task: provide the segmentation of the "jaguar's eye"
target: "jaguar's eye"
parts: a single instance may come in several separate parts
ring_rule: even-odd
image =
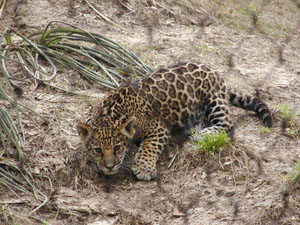
[[[96,148],[94,149],[97,153],[102,154],[102,149],[100,148]]]
[[[120,145],[116,145],[114,148],[114,150],[115,152],[119,150],[120,150],[121,146]]]

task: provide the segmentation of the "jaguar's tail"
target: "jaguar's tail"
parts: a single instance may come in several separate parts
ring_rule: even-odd
[[[268,107],[267,104],[257,98],[253,97],[254,96],[247,95],[240,93],[238,93],[231,89],[230,91],[229,89],[229,100],[232,105],[240,107],[247,110],[251,110],[257,113],[258,116],[266,127],[272,127],[272,121],[271,112]]]

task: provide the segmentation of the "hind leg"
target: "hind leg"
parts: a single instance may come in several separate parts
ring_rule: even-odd
[[[208,127],[201,127],[204,128],[200,130],[196,128],[197,133],[194,137],[195,140],[200,138],[200,139],[204,137],[207,134],[225,132],[228,134],[232,134],[233,130],[233,126],[232,122],[230,118],[230,110],[225,100],[221,100],[219,99],[209,104],[205,113],[206,120],[208,121],[209,125]]]

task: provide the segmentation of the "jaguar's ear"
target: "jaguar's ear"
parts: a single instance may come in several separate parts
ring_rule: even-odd
[[[135,116],[131,116],[125,123],[121,125],[121,129],[120,130],[123,135],[129,138],[133,138],[134,135],[136,131],[134,127],[136,123],[136,119]]]
[[[92,128],[89,126],[81,122],[79,122],[76,124],[76,128],[79,135],[81,141],[85,142],[86,141],[91,137],[92,133]]]

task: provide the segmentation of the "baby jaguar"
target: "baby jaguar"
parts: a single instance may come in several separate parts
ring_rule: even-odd
[[[81,140],[90,152],[92,151],[99,168],[107,175],[114,174],[122,167],[126,154],[132,143],[140,143],[131,168],[136,177],[141,180],[150,180],[156,176],[156,163],[161,153],[164,149],[172,135],[182,135],[193,126],[205,120],[209,124],[200,131],[200,136],[208,133],[224,131],[228,133],[234,130],[230,115],[229,103],[247,110],[253,110],[267,128],[272,126],[271,112],[265,103],[254,97],[236,92],[224,83],[224,79],[216,72],[211,70],[203,64],[185,63],[177,65],[160,69],[147,76],[129,83],[106,95],[95,112],[90,123],[77,123],[76,127]]]

